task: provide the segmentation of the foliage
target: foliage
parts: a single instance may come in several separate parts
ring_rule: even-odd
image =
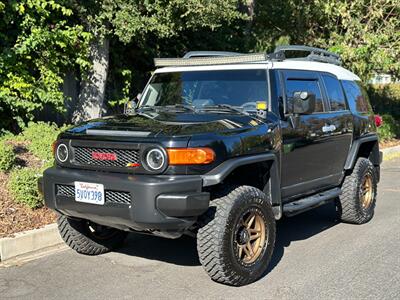
[[[389,115],[382,115],[383,123],[378,129],[378,133],[381,141],[385,141],[400,137],[400,125],[398,121],[393,118],[393,116]]]
[[[332,50],[340,54],[346,66],[347,66],[366,81],[376,72],[392,73],[400,78],[400,62],[398,58],[400,57],[400,6],[398,0],[377,0],[373,1],[365,0],[357,0],[353,1],[341,0],[315,0],[323,13],[323,21],[318,29],[325,33],[319,38],[318,44],[328,47]]]
[[[386,85],[373,85],[369,86],[368,93],[375,113],[382,115],[386,114],[391,115],[398,121],[400,122],[400,84],[388,84]]]
[[[400,78],[400,17],[400,6],[398,0],[378,0],[374,1],[366,0],[313,0],[305,2],[298,0],[275,0],[265,1],[256,1],[256,16],[253,27],[253,47],[259,50],[271,50],[276,44],[304,44],[312,46],[318,46],[329,49],[340,54],[346,67],[353,71],[366,81],[376,72],[391,73]]]
[[[87,45],[91,35],[83,30],[83,26],[75,21],[72,10],[66,6],[70,2],[66,0],[59,1],[45,0],[26,0],[18,1],[12,0],[0,3],[0,124],[0,128],[11,128],[15,129],[23,125],[25,121],[34,119],[35,111],[41,110],[47,105],[54,107],[59,111],[64,111],[64,97],[60,87],[63,82],[64,74],[69,70],[76,68],[88,68],[87,58]]]
[[[15,159],[15,155],[12,146],[5,141],[7,140],[0,139],[0,171],[6,171],[10,170],[13,166]]]
[[[24,204],[33,209],[43,206],[43,200],[38,193],[37,184],[38,177],[41,176],[41,171],[43,171],[39,169],[25,168],[19,168],[13,170],[10,175],[8,186],[9,189],[16,202]]]
[[[90,62],[89,48],[103,39],[110,40],[110,52],[106,91],[106,106],[116,106],[135,96],[144,85],[154,67],[152,61],[154,56],[177,57],[190,50],[221,50],[247,52],[270,51],[277,45],[288,44],[303,44],[327,48],[341,54],[345,65],[366,81],[375,73],[388,73],[400,78],[400,5],[398,0],[312,0],[308,1],[294,0],[152,0],[141,1],[135,0],[58,0],[0,0],[0,128],[16,130],[28,121],[37,118],[39,112],[50,106],[60,112],[64,111],[66,101],[61,88],[65,74],[76,76],[78,84],[88,79],[87,72],[94,69]],[[248,7],[255,3],[254,14],[250,14]]]
[[[61,131],[66,129],[66,126],[60,128],[56,125],[42,122],[35,123],[29,122],[27,126],[23,128],[22,134],[14,135],[7,133],[0,137],[0,170],[10,170],[13,166],[15,155],[12,148],[7,142],[14,141],[27,142],[27,150],[43,161],[42,167],[32,167],[16,168],[11,171],[8,188],[14,199],[18,202],[26,205],[31,208],[36,208],[42,206],[42,200],[37,191],[37,180],[45,168],[51,165],[53,160],[51,146],[53,142]]]
[[[60,128],[55,124],[40,122],[36,123],[32,122],[29,122],[28,126],[24,128],[20,136],[24,140],[28,141],[29,143],[27,147],[29,151],[42,160],[46,162],[50,162],[53,160],[52,151],[52,144],[56,139],[58,135],[65,127]]]

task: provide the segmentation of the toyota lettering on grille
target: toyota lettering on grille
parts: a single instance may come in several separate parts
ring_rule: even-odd
[[[114,153],[108,153],[96,152],[92,152],[91,155],[92,159],[96,160],[100,160],[115,161],[117,160],[117,155]]]

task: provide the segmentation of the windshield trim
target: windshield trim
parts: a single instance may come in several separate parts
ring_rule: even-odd
[[[271,106],[271,98],[270,77],[269,70],[271,69],[266,67],[267,63],[261,62],[263,63],[255,63],[235,65],[230,65],[206,66],[180,67],[167,67],[155,70],[147,82],[137,105],[137,109],[140,109],[147,95],[150,91],[150,86],[153,79],[156,75],[161,74],[175,73],[190,72],[218,71],[236,71],[257,70],[265,72],[265,78],[266,84],[265,88],[267,96],[268,110],[270,110]],[[232,106],[231,104],[227,103],[225,104]],[[163,107],[162,105],[157,107]]]

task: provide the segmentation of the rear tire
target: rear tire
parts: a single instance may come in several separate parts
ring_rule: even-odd
[[[264,274],[268,267],[274,249],[276,228],[271,205],[267,197],[262,191],[250,186],[241,186],[222,197],[212,201],[209,209],[200,219],[201,226],[198,231],[197,238],[197,248],[200,261],[209,276],[216,282],[237,286],[248,284],[257,280]]]
[[[345,177],[342,187],[342,193],[339,198],[338,209],[339,218],[344,222],[356,224],[361,224],[366,223],[372,219],[376,202],[377,186],[377,175],[374,167],[370,160],[359,157],[351,174]]]
[[[127,235],[127,232],[105,226],[101,226],[89,221],[81,219],[75,219],[69,218],[63,215],[59,215],[57,222],[60,234],[65,243],[72,249],[82,254],[91,255],[99,255],[110,251],[122,245]]]

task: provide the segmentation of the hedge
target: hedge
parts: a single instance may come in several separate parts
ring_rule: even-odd
[[[381,115],[383,118],[383,124],[378,130],[379,135],[381,140],[389,140],[395,138],[400,138],[400,84],[388,84],[386,85],[370,85],[368,91],[370,98],[371,104],[373,108],[375,113]]]
[[[13,149],[11,145],[7,143],[5,139],[0,139],[0,171],[6,171],[10,170],[13,166],[15,161],[15,155]]]

